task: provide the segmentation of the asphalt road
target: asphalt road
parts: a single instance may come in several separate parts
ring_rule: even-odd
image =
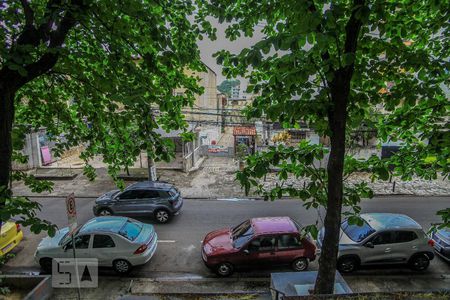
[[[316,210],[307,210],[302,207],[302,202],[298,200],[280,200],[273,202],[243,200],[238,201],[198,200],[186,200],[181,214],[173,219],[170,223],[162,225],[154,224],[160,240],[156,254],[150,262],[143,266],[135,268],[130,275],[144,277],[185,277],[190,278],[215,276],[203,265],[200,254],[200,242],[209,231],[238,224],[247,218],[269,216],[289,216],[303,224],[311,224],[320,218]],[[390,197],[381,197],[362,201],[363,212],[382,212],[403,213],[412,217],[427,230],[432,222],[439,222],[436,211],[450,206],[450,197],[428,197],[392,196]],[[16,256],[1,270],[7,273],[29,273],[39,272],[39,268],[33,259],[33,254],[39,241],[45,234],[33,235],[25,228],[25,237],[22,243],[16,249]],[[51,221],[61,228],[67,225],[67,219],[65,208],[64,198],[35,198],[44,207],[39,217]],[[365,275],[371,276],[406,275],[416,274],[406,268],[370,268],[354,273],[358,276]],[[94,198],[76,199],[79,225],[93,217],[92,209]],[[417,276],[438,276],[442,274],[450,274],[450,265],[436,256],[427,271]],[[235,275],[248,277],[269,274],[270,270],[260,270],[252,273],[246,272]],[[310,266],[311,271],[317,269],[317,262],[313,262]],[[144,222],[154,223],[152,219],[139,219]],[[101,274],[111,274],[111,270],[103,270]]]

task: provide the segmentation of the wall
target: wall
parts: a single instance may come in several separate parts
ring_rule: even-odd
[[[201,121],[220,122],[220,116],[218,116],[219,110],[221,106],[219,100],[217,93],[217,76],[210,68],[205,65],[207,71],[203,72],[197,72],[190,70],[186,70],[185,74],[193,77],[197,77],[201,80],[197,83],[204,88],[204,93],[201,95],[195,95],[195,102],[193,108],[186,108],[184,109],[187,121]],[[175,94],[183,94],[184,89],[181,88],[174,91]]]
[[[206,126],[202,126],[200,132],[199,131],[200,140],[200,144],[203,145],[211,145],[214,140],[216,144],[220,140],[221,136],[220,127]]]
[[[216,157],[234,157],[235,153],[234,152],[234,147],[226,147],[220,148],[222,147],[216,147],[207,145],[203,145],[202,147],[201,145],[201,155],[203,156]],[[216,149],[221,149],[219,150],[214,150]]]

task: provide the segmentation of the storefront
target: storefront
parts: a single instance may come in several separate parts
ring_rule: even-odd
[[[233,129],[234,143],[234,149],[236,154],[236,149],[239,144],[245,144],[248,148],[248,153],[250,154],[254,154],[255,152],[256,138],[256,128],[253,126],[249,127],[236,127]]]

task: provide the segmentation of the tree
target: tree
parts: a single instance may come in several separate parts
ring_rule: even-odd
[[[203,70],[196,41],[205,30],[214,33],[209,24],[199,14],[192,23],[188,18],[196,8],[190,1],[177,0],[168,2],[128,0],[117,1],[57,0],[0,1],[0,205],[2,209],[1,220],[8,219],[11,215],[26,214],[23,222],[34,231],[54,228],[48,223],[39,223],[34,211],[40,208],[38,204],[27,199],[14,197],[9,187],[11,179],[21,179],[30,184],[34,190],[51,189],[51,184],[37,184],[31,176],[11,170],[11,159],[24,159],[20,154],[24,134],[43,125],[49,134],[57,140],[56,155],[72,146],[82,144],[87,145],[81,157],[86,163],[85,173],[91,178],[95,178],[95,171],[89,164],[89,160],[95,155],[101,154],[114,180],[121,168],[130,166],[142,150],[147,150],[150,158],[169,160],[173,155],[173,145],[152,130],[160,126],[166,130],[187,128],[181,112],[182,108],[193,103],[195,94],[201,94],[202,90],[197,84],[197,78],[187,76],[183,71],[187,68],[198,71]],[[184,96],[173,96],[174,88],[185,88]],[[65,133],[65,139],[59,139],[60,133]]]
[[[233,80],[227,79],[223,81],[222,82],[217,88],[220,92],[226,95],[227,97],[231,97],[231,92],[232,88],[240,85],[240,81],[237,79]]]
[[[314,293],[333,293],[342,209],[343,205],[354,208],[348,217],[352,223],[358,223],[359,201],[361,197],[371,197],[373,193],[364,182],[354,186],[344,185],[344,177],[360,169],[373,172],[373,178],[385,180],[394,174],[406,179],[414,174],[427,178],[436,178],[438,171],[448,175],[449,143],[439,150],[422,142],[445,127],[444,117],[449,113],[448,100],[439,85],[449,80],[449,22],[448,1],[389,1],[343,0],[339,1],[297,0],[276,1],[262,0],[233,1],[229,0],[214,0],[205,8],[221,22],[230,22],[226,32],[231,41],[242,35],[252,36],[255,26],[262,27],[263,39],[236,55],[223,50],[217,53],[217,60],[224,65],[224,74],[230,78],[246,76],[250,83],[248,91],[259,95],[247,112],[248,117],[264,117],[281,122],[285,128],[298,127],[300,122],[305,122],[319,134],[330,137],[331,144],[329,148],[304,142],[294,147],[277,146],[247,159],[247,167],[236,175],[248,193],[252,186],[269,200],[288,195],[303,198],[306,207],[326,207],[325,232]],[[388,162],[375,156],[363,161],[346,155],[346,136],[367,119],[373,106],[387,113],[376,126],[380,140],[402,140],[404,145],[400,154]],[[275,166],[280,183],[268,190],[258,181]],[[433,155],[436,159],[428,168],[424,167],[424,159]],[[298,178],[307,178],[305,188],[294,185]],[[326,169],[314,163],[328,157]],[[391,173],[388,167],[390,162],[397,167]],[[315,226],[307,226],[308,231],[317,233]]]

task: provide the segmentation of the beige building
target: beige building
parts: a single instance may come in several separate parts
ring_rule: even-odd
[[[206,71],[200,72],[189,70],[185,71],[186,75],[199,78],[199,85],[203,87],[205,93],[195,96],[195,102],[192,108],[188,107],[184,109],[187,122],[197,122],[207,124],[220,121],[219,115],[221,110],[221,103],[219,102],[219,98],[217,94],[217,74],[205,64]],[[173,92],[177,95],[182,95],[185,91],[182,89],[177,89]]]

